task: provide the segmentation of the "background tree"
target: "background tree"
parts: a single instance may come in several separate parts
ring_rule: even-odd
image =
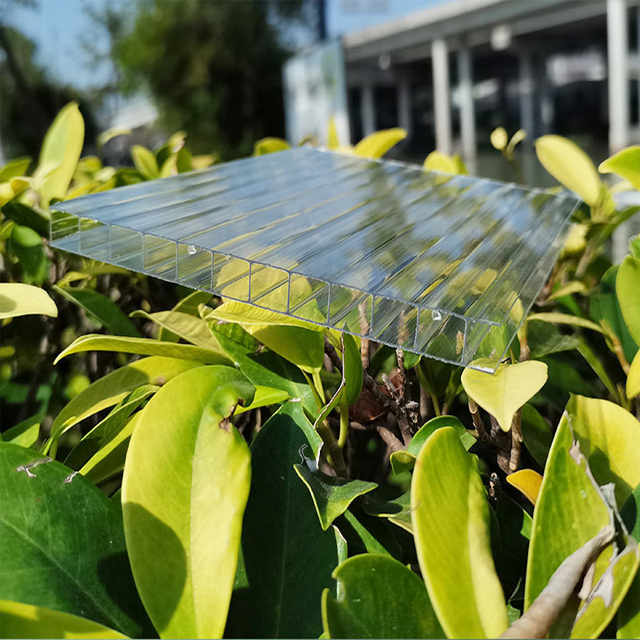
[[[191,0],[168,2],[155,0],[139,3],[133,29],[117,43],[115,56],[122,73],[125,91],[139,90],[141,86],[149,90],[161,114],[162,123],[168,131],[183,129],[189,136],[190,144],[195,152],[217,151],[224,159],[249,154],[255,140],[268,135],[282,135],[284,130],[284,114],[282,88],[282,65],[290,54],[292,39],[303,34],[312,17],[314,5],[303,1],[271,3],[254,0],[238,2],[195,2]]]

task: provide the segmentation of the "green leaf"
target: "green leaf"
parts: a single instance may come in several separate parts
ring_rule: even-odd
[[[435,150],[428,154],[423,164],[423,168],[427,171],[443,173],[456,175],[461,172],[455,158]]]
[[[51,451],[54,458],[57,447],[57,441],[64,432],[88,417],[117,404],[135,389],[145,384],[162,385],[176,376],[191,369],[203,366],[202,363],[181,359],[152,356],[119,368],[93,383],[69,402],[58,415],[52,424],[50,440],[45,444],[44,453]]]
[[[511,428],[511,424],[516,411],[535,395],[544,385],[548,376],[547,364],[538,361],[531,360],[516,364],[500,364],[493,375],[470,368],[463,370],[461,381],[466,393],[479,405],[495,417],[503,431],[508,432]],[[477,360],[471,364],[482,366],[491,366],[491,359]]]
[[[345,393],[347,404],[352,405],[357,401],[361,393],[363,381],[363,369],[360,352],[354,337],[349,334],[343,333],[342,335],[344,356],[344,363]]]
[[[178,311],[174,311],[158,312],[150,314],[141,310],[131,314],[131,317],[139,317],[144,318],[156,324],[167,333],[172,333],[182,339],[196,346],[222,353],[221,349],[208,327],[206,321],[198,317]],[[158,340],[162,339],[159,332]]]
[[[597,355],[585,340],[580,340],[577,350],[597,375],[614,399],[619,400],[619,391],[612,381]]]
[[[39,159],[39,168],[49,165],[57,167],[43,180],[39,192],[42,203],[46,208],[52,198],[64,199],[82,151],[84,140],[84,121],[76,102],[71,102],[60,111],[45,136]]]
[[[245,376],[256,386],[266,386],[287,392],[292,399],[300,399],[305,410],[313,414],[317,411],[317,406],[311,389],[299,369],[273,352],[257,352],[259,348],[258,342],[249,335],[239,326],[210,324],[210,328],[223,350],[240,369]]]
[[[640,145],[634,145],[626,148],[615,154],[601,163],[598,168],[599,172],[607,174],[613,173],[626,180],[636,189],[640,191]]]
[[[560,286],[554,290],[552,294],[546,299],[549,301],[556,300],[565,296],[574,294],[575,293],[579,293],[583,294],[587,292],[587,287],[583,282],[579,281],[571,281],[564,285]]]
[[[79,470],[101,449],[118,435],[133,412],[137,409],[160,388],[154,385],[142,385],[135,390],[109,413],[105,418],[89,431],[71,451],[64,460],[64,464],[72,469]]]
[[[498,127],[492,131],[490,135],[490,141],[492,145],[496,150],[501,151],[505,150],[507,146],[508,142],[508,135],[504,127]]]
[[[12,220],[18,224],[30,227],[44,237],[48,237],[49,233],[49,221],[47,217],[34,209],[22,203],[15,201],[5,204],[2,208],[2,212],[8,219]]]
[[[547,171],[566,188],[576,193],[590,206],[594,206],[599,201],[602,184],[593,163],[581,148],[571,141],[558,135],[546,135],[537,139],[534,144],[538,159]]]
[[[494,638],[500,635],[508,627],[506,605],[491,553],[489,525],[490,513],[485,491],[475,460],[462,446],[459,436],[453,428],[445,427],[436,431],[422,448],[413,474],[411,506],[418,558],[430,598],[439,620],[448,637]]]
[[[640,571],[638,571],[631,586],[618,611],[617,620],[617,638],[622,639],[640,638]],[[636,541],[640,543],[640,485],[638,485],[623,505],[620,514],[625,525],[630,534]]]
[[[300,460],[300,450],[306,448],[308,456],[315,456],[322,441],[305,416],[299,403],[288,402],[259,431],[251,445],[252,463],[251,491],[245,515],[242,536],[242,553],[244,564],[237,574],[225,637],[316,638],[321,633],[322,625],[319,604],[322,591],[328,587],[336,589],[330,575],[340,561],[339,549],[334,531],[322,531],[308,491],[296,475],[292,465]]]
[[[238,403],[250,403],[253,398],[254,388],[241,373],[229,367],[211,366],[188,371],[168,382],[151,400],[143,411],[132,436],[127,455],[122,487],[122,502],[127,548],[139,592],[146,609],[161,637],[188,637],[201,638],[222,637],[235,575],[244,509],[249,493],[251,471],[248,447],[229,419]]]
[[[144,338],[109,336],[98,334],[89,334],[78,338],[57,356],[53,364],[55,364],[68,355],[89,351],[111,351],[141,355],[158,356],[191,360],[208,364],[230,364],[229,360],[224,354],[196,346],[166,342]]]
[[[394,559],[381,555],[367,554],[350,558],[338,566],[332,576],[339,582],[338,600],[327,590],[323,593],[322,603],[323,625],[328,638],[443,638],[444,634],[433,610],[423,582],[413,571]]]
[[[127,556],[120,512],[101,491],[82,477],[72,475],[68,468],[31,450],[7,443],[0,443],[0,531],[2,542],[0,546],[0,599],[16,601],[85,617],[132,636],[151,637],[154,633],[137,595]]]
[[[147,180],[153,180],[159,178],[159,169],[155,158],[152,152],[143,146],[139,145],[133,145],[131,148],[131,155],[135,167],[142,176]]]
[[[28,284],[35,284],[40,285],[46,280],[49,264],[45,254],[44,247],[42,239],[38,233],[29,227],[14,224],[11,233],[11,247],[19,261],[22,268],[22,279]]]
[[[2,440],[27,448],[32,447],[37,441],[39,436],[40,426],[43,419],[43,415],[35,415],[21,422],[13,427],[2,433]]]
[[[523,441],[525,446],[536,462],[544,469],[553,438],[552,430],[544,419],[532,405],[527,404],[522,407],[521,422],[521,426]]]
[[[458,434],[463,445],[467,450],[476,443],[476,439],[469,433],[459,419],[453,416],[441,416],[432,419],[425,424],[415,433],[408,445],[406,451],[401,451],[393,452],[390,457],[390,461],[393,471],[397,474],[414,468],[416,460],[422,447],[427,440],[437,429],[445,427],[451,427],[455,429]]]
[[[260,156],[290,149],[290,145],[284,140],[274,137],[268,137],[257,141],[254,146],[254,156]]]
[[[207,314],[207,319],[213,318],[227,322],[235,322],[241,325],[248,333],[287,360],[295,364],[305,371],[312,373],[318,371],[322,368],[324,360],[324,342],[322,327],[263,309],[237,302],[227,302]]]
[[[374,516],[386,518],[392,523],[410,533],[414,534],[411,512],[411,492],[408,491],[396,497],[384,497],[384,492],[379,489],[367,496],[364,500],[363,506],[365,513]]]
[[[626,396],[630,399],[640,395],[640,350],[639,350],[632,362],[629,370],[626,385]]]
[[[38,287],[20,283],[0,283],[0,319],[10,318],[19,316],[30,315],[46,315],[52,317],[57,317],[58,313],[56,305],[46,292]]]
[[[624,319],[616,291],[616,283],[619,270],[619,265],[614,265],[605,272],[595,292],[590,298],[590,317],[596,322],[601,324],[605,323],[608,328],[620,341],[626,359],[631,362],[638,350],[638,346],[630,334]]]
[[[23,176],[27,170],[32,161],[30,157],[23,156],[12,160],[0,167],[0,182],[6,182],[15,177]]]
[[[347,542],[350,555],[356,555],[360,553],[375,553],[402,559],[402,549],[388,528],[377,518],[372,517],[358,511],[347,510],[335,523]]]
[[[528,320],[526,327],[527,341],[529,345],[532,358],[539,358],[554,353],[571,350],[577,348],[581,341],[575,336],[562,334],[554,325],[547,322],[536,320]]]
[[[290,399],[290,394],[286,391],[260,385],[256,385],[255,388],[254,400],[251,404],[245,407],[240,407],[236,410],[235,415],[239,415],[257,408],[263,407],[276,404],[281,404]]]
[[[129,128],[116,126],[117,127],[112,127],[105,131],[100,134],[97,138],[98,147],[102,147],[108,143],[108,142],[116,137],[126,135],[130,135],[133,133]]]
[[[620,265],[616,280],[616,291],[622,314],[629,332],[636,344],[640,346],[640,259],[627,255]]]
[[[53,638],[124,639],[128,637],[112,629],[88,619],[66,613],[32,605],[0,599],[0,626],[2,637],[7,638]]]
[[[343,514],[355,499],[371,491],[377,487],[376,483],[357,480],[348,481],[340,478],[329,476],[319,471],[313,472],[306,463],[293,465],[296,472],[308,489],[310,493],[323,530],[327,530],[336,518]]]
[[[375,132],[362,139],[359,143],[355,145],[354,152],[356,155],[367,158],[380,158],[407,136],[407,132],[401,128],[392,128]]]
[[[73,303],[99,322],[115,335],[119,335],[139,338],[140,334],[130,320],[111,299],[91,289],[86,289],[54,286],[55,291]]]

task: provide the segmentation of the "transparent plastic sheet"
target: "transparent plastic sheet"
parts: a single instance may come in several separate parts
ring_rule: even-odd
[[[51,206],[51,245],[57,248],[347,332],[392,346],[460,365],[469,365],[477,352],[498,361],[531,306],[552,268],[579,200],[569,195],[556,195],[490,180],[425,172],[421,167],[396,162],[371,160],[303,147],[265,156],[216,165],[208,169],[90,195]]]

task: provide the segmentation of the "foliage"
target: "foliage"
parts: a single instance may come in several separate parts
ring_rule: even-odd
[[[191,156],[180,131],[157,150],[134,148],[134,169],[105,168],[97,156],[79,158],[82,134],[74,104],[55,121],[38,166],[28,175],[28,162],[19,159],[0,169],[3,216],[0,231],[5,271],[0,289],[3,421],[0,456],[0,626],[14,637],[400,637],[597,637],[604,633],[636,638],[640,630],[638,519],[640,412],[640,358],[637,239],[620,265],[611,265],[603,253],[606,239],[635,210],[616,211],[612,194],[576,146],[561,138],[536,142],[541,161],[554,176],[589,201],[575,213],[576,226],[547,283],[512,344],[490,344],[507,355],[494,375],[433,361],[248,305],[165,285],[121,269],[52,251],[46,237],[50,198],[71,197],[195,169],[215,160]],[[375,133],[351,149],[330,138],[342,152],[379,157],[404,136],[401,129]],[[494,132],[493,143],[512,164],[521,134]],[[466,173],[459,159],[430,153],[427,170]],[[255,155],[287,149],[285,142],[273,137],[256,143]],[[631,178],[625,154],[601,168]]]

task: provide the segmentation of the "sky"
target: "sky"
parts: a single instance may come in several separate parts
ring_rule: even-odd
[[[105,47],[107,43],[105,35],[97,31],[86,14],[85,7],[99,8],[105,3],[125,0],[36,0],[37,5],[34,9],[11,6],[9,21],[37,43],[38,51],[38,60],[58,81],[84,88],[103,84],[108,79],[109,71],[107,67],[95,69],[89,65],[81,45],[82,38],[91,38],[98,47]],[[442,0],[328,0],[327,23],[329,37],[334,38],[344,34],[380,24],[446,1]],[[0,0],[0,12],[4,1]]]

